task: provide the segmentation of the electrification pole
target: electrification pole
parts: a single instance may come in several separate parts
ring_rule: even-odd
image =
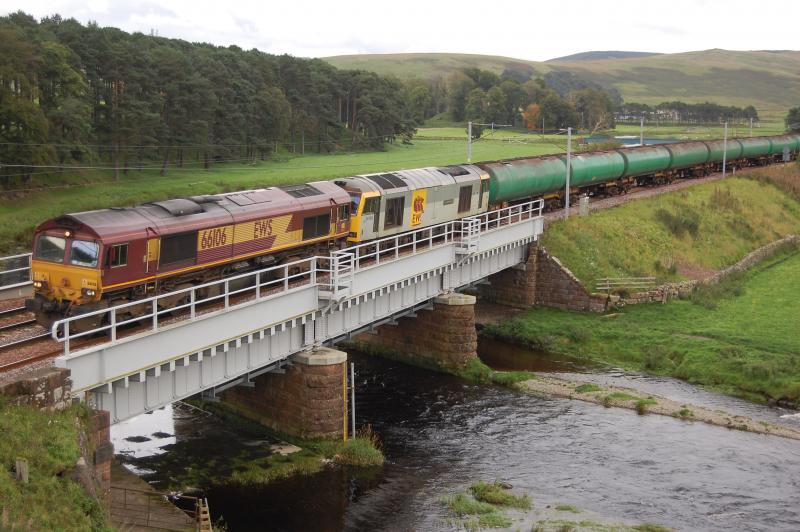
[[[472,149],[472,123],[470,120],[468,123],[468,138],[467,159],[467,163],[471,163]]]
[[[474,125],[472,121],[468,121],[468,137],[467,158],[467,162],[471,164],[472,150],[472,125],[483,126],[491,126],[492,130],[492,135],[495,128],[507,127],[511,127],[513,126],[508,124],[484,123],[474,123]]]
[[[727,142],[728,126],[728,122],[725,122],[724,127],[723,151],[722,172],[722,176],[724,180],[726,175],[727,155]]]
[[[567,156],[566,169],[565,210],[565,218],[568,218],[570,213],[570,187],[571,165],[571,151],[572,129],[571,127],[567,127]]]
[[[644,122],[644,117],[643,115],[640,119],[640,146],[642,146],[644,145],[643,136],[644,132],[643,128]]]
[[[753,119],[751,116],[750,121],[749,132],[749,136],[752,137],[753,135]]]

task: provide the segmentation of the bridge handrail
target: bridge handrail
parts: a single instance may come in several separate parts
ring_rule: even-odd
[[[27,285],[31,283],[31,252],[3,257],[0,257],[0,265],[21,259],[26,259],[27,265],[10,269],[6,269],[0,268],[0,288],[4,289]],[[17,281],[7,284],[4,281],[7,275],[20,272],[27,272],[27,279],[22,281]]]
[[[413,252],[432,249],[438,245],[449,244],[470,237],[486,232],[542,215],[543,201],[537,200],[408,232],[332,252],[329,256],[314,256],[181,289],[73,316],[56,321],[51,328],[50,334],[53,339],[64,344],[64,354],[70,354],[70,341],[108,331],[111,343],[117,341],[118,327],[136,323],[149,323],[149,332],[178,321],[193,320],[197,317],[197,306],[222,301],[222,307],[210,310],[228,309],[251,301],[269,299],[295,289],[311,286],[321,287],[335,293],[341,288],[347,288],[355,272],[366,267],[361,261],[375,260],[370,266],[397,259],[401,256],[401,251],[410,247]],[[74,333],[71,326],[76,321],[99,316],[103,325]],[[133,317],[125,317],[125,311],[134,307],[150,309],[144,314],[133,313]],[[198,298],[198,291],[214,288],[219,288],[219,293]],[[255,296],[244,301],[231,303],[231,297],[250,293]],[[175,319],[161,325],[160,317],[170,315]],[[188,316],[175,316],[174,312],[189,309]],[[172,303],[159,308],[159,303],[169,298]],[[261,294],[264,288],[270,290],[277,288],[275,293]],[[245,285],[240,288],[232,287],[239,280]],[[283,275],[271,278],[277,271]],[[380,256],[391,255],[389,260]]]
[[[51,328],[51,337],[56,340],[65,344],[65,354],[69,353],[70,340],[92,335],[105,331],[110,331],[112,342],[117,340],[117,327],[128,324],[150,320],[150,330],[154,331],[159,329],[159,316],[170,314],[189,307],[189,319],[194,319],[197,314],[197,305],[222,300],[226,311],[231,306],[230,297],[252,291],[256,300],[268,299],[296,288],[317,284],[317,273],[329,271],[318,267],[317,262],[329,260],[325,257],[313,256],[284,264],[238,275],[141,299],[99,310],[84,313],[56,321]],[[81,332],[73,333],[70,329],[70,324],[79,320],[107,314],[106,324]],[[117,316],[128,308],[150,306],[148,313],[117,322]],[[189,298],[188,302],[159,309],[158,302],[177,296],[180,302],[182,295]],[[220,293],[197,299],[197,291],[217,286],[223,289]],[[283,276],[272,280],[262,281],[262,277],[279,270],[283,270]],[[231,284],[240,280],[247,280],[252,277],[253,284],[231,289]],[[280,285],[280,290],[274,294],[261,295],[262,289]],[[292,287],[293,280],[308,277],[308,282]],[[299,268],[297,273],[289,272]],[[309,269],[302,269],[305,264]]]

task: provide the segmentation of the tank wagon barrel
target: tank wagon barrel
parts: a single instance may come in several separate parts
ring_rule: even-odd
[[[572,187],[582,187],[617,179],[623,175],[626,165],[623,155],[617,151],[609,151],[607,152],[598,152],[582,154],[578,154],[572,157],[571,164],[572,169],[570,183]]]
[[[681,169],[706,164],[709,160],[711,153],[708,145],[703,142],[689,142],[685,143],[667,144],[663,146],[671,153],[671,160],[670,169]]]
[[[671,153],[665,146],[649,146],[648,147],[632,148],[624,148],[618,150],[625,161],[625,170],[622,177],[632,177],[660,172],[670,167],[671,159]]]

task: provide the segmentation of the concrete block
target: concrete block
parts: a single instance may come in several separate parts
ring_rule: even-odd
[[[464,294],[453,292],[441,295],[434,298],[434,305],[456,306],[473,305],[476,303],[476,297],[471,295]]]
[[[347,359],[347,355],[345,352],[329,348],[320,348],[316,350],[296,354],[291,357],[292,363],[302,364],[310,366],[326,366],[344,363]]]

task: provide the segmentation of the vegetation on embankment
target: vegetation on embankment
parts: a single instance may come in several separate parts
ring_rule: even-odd
[[[0,397],[0,484],[0,530],[108,530],[103,510],[98,501],[89,495],[79,483],[70,478],[70,472],[83,453],[79,445],[79,433],[85,430],[86,409],[75,406],[60,412],[47,412],[24,406],[12,406]],[[15,463],[17,458],[27,459],[29,470],[29,484],[24,484],[15,480]]]
[[[542,237],[543,245],[567,267],[592,291],[595,279],[604,277],[649,276],[668,281],[702,277],[735,263],[751,251],[788,235],[800,232],[800,198],[793,198],[766,181],[736,177],[704,184],[624,204],[618,207],[594,212],[588,217],[576,216],[550,224]],[[800,168],[794,166],[790,173],[800,180]]]
[[[535,308],[518,317],[498,325],[487,325],[482,334],[556,353],[564,353],[635,370],[672,376],[756,401],[779,400],[800,405],[800,337],[797,333],[797,317],[800,313],[800,254],[795,250],[771,257],[753,268],[714,287],[699,289],[690,300],[677,300],[665,305],[656,304],[629,306],[615,313],[604,315],[588,312],[573,312],[542,308]]]

